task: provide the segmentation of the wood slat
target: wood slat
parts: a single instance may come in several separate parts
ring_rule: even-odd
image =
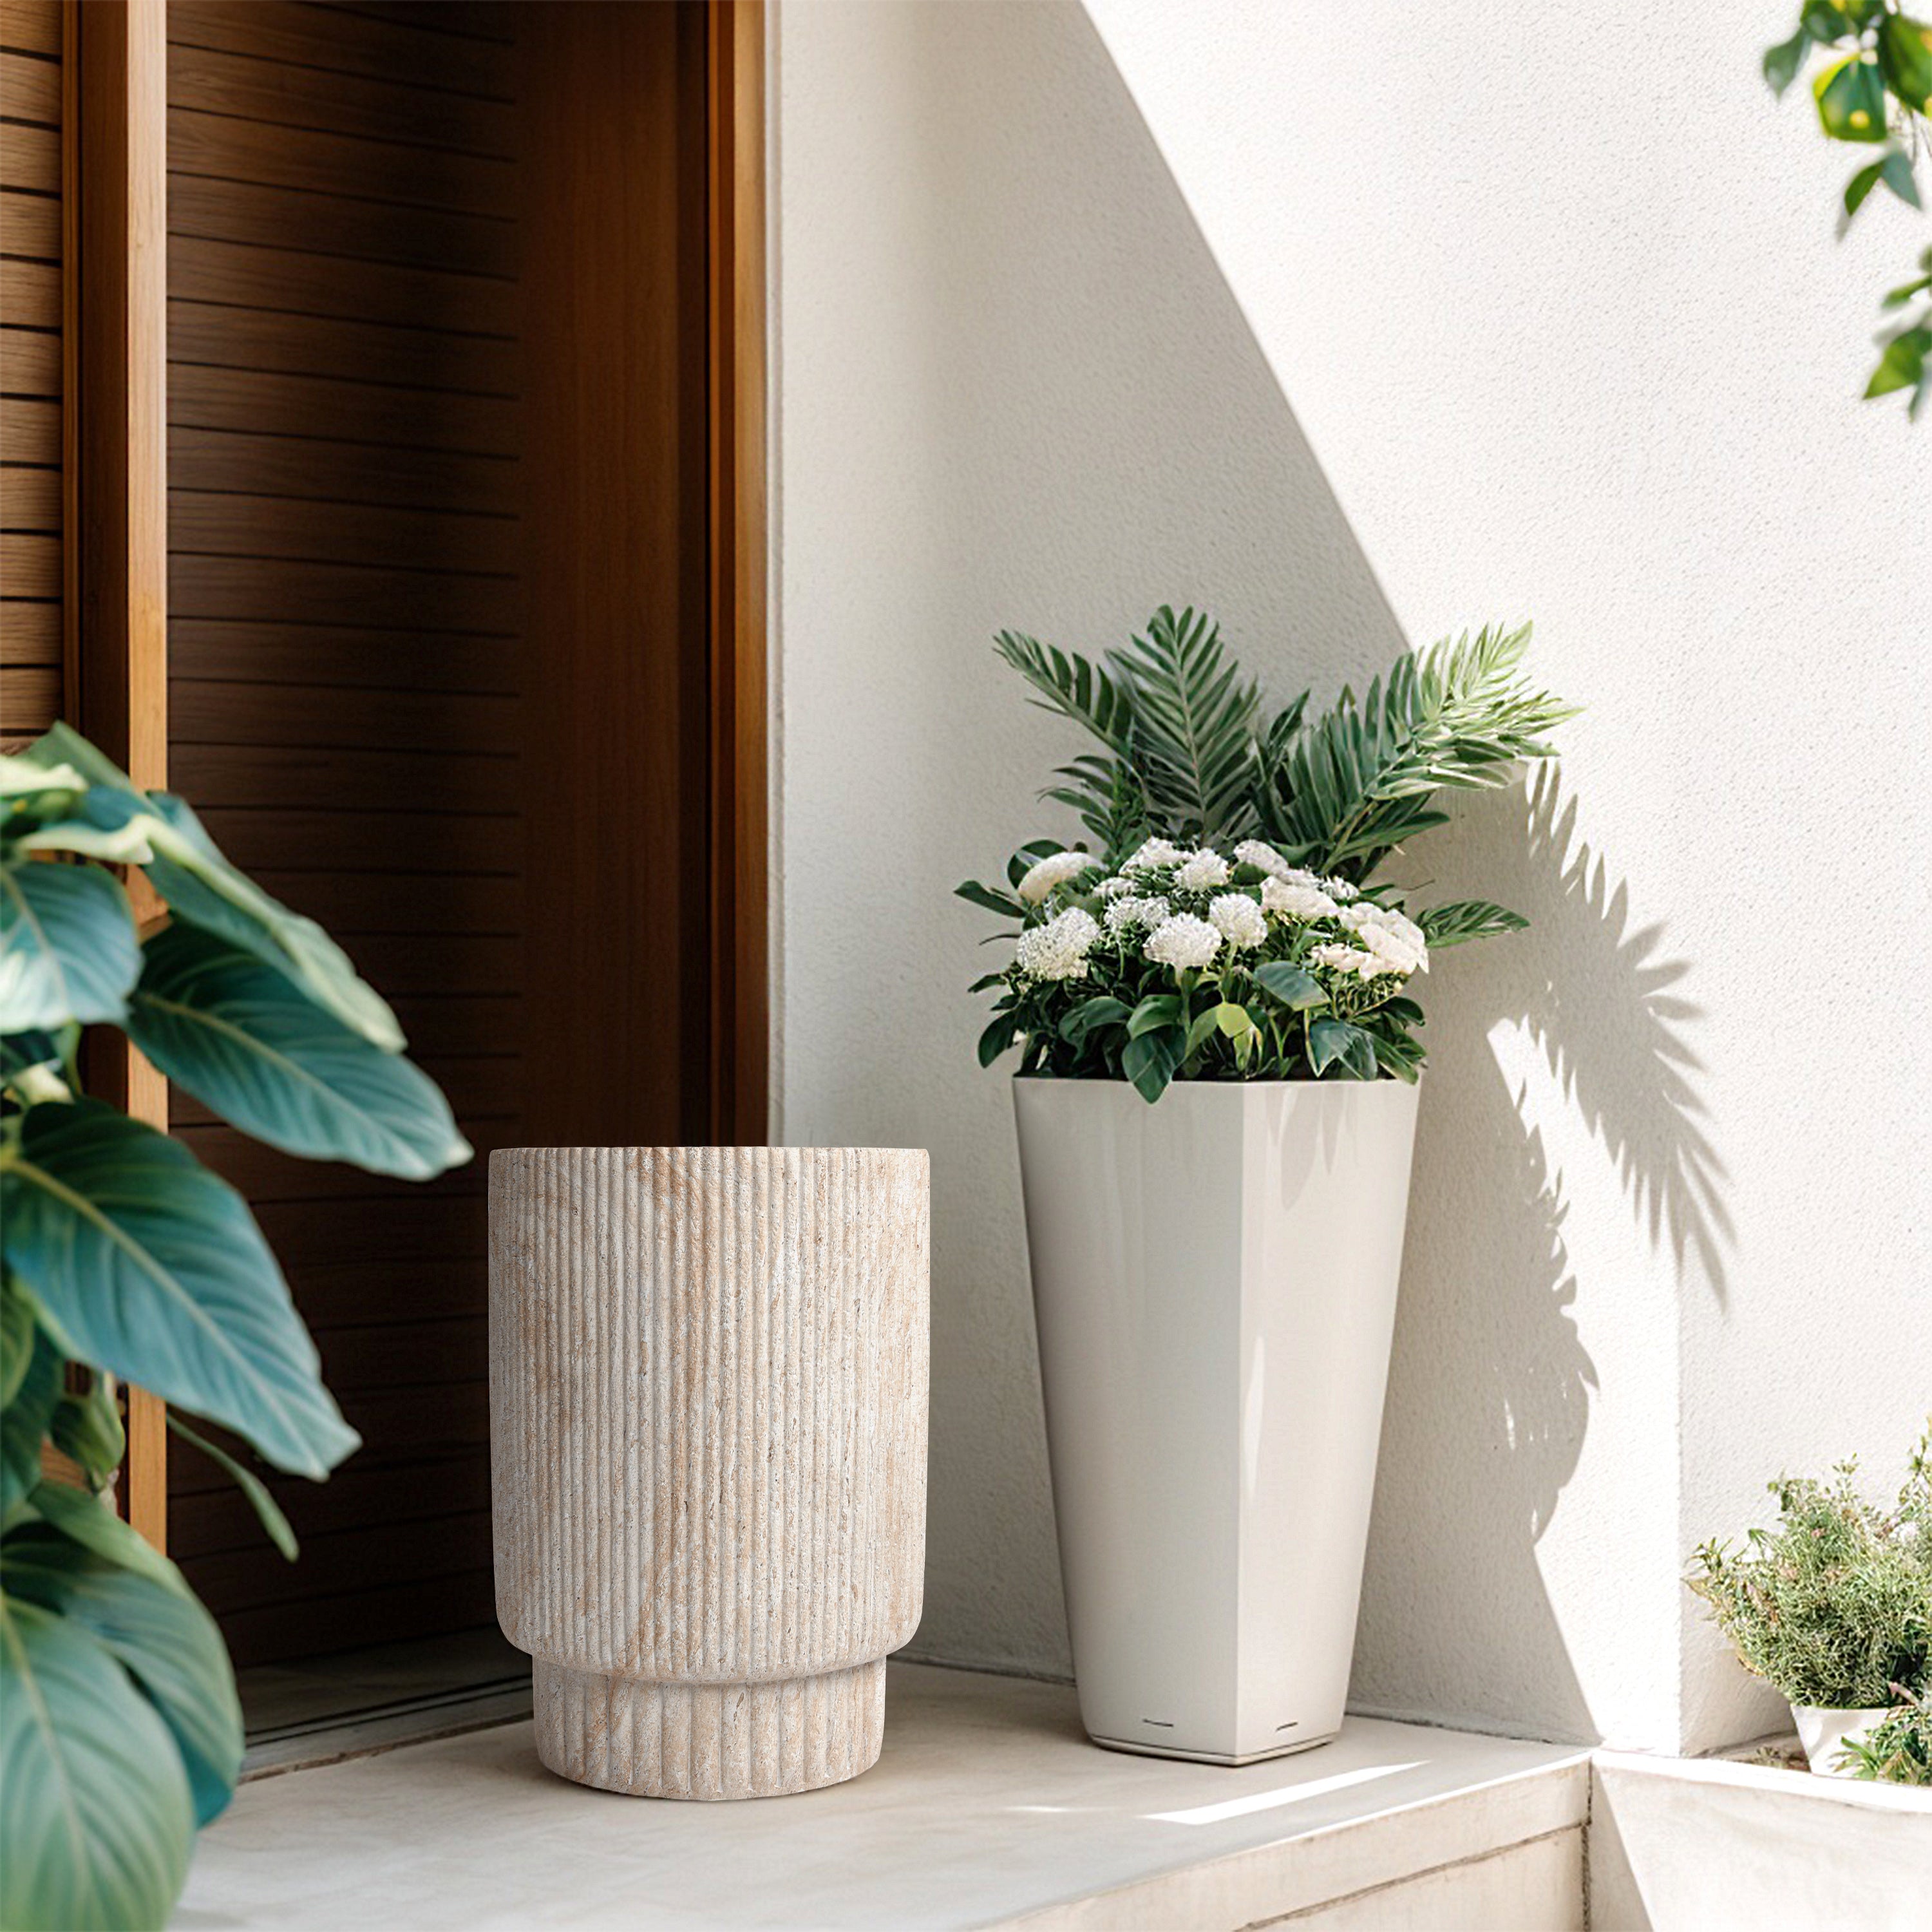
[[[344,273],[344,263],[328,256],[184,236],[172,238],[169,251],[169,293],[174,296],[272,310],[466,332],[513,339],[516,331],[516,296],[514,286],[496,280],[386,263],[361,263],[353,274]]]
[[[389,692],[399,703],[416,692],[470,694],[504,700],[514,692],[522,671],[518,640],[445,636],[434,632],[368,631],[344,627],[184,620],[176,622],[171,634],[171,663],[181,703],[199,702],[183,680],[214,680],[264,687],[292,685]],[[514,706],[502,705],[497,715],[512,721],[501,742],[514,736]],[[373,704],[364,708],[378,722],[388,711],[386,704]],[[216,734],[199,726],[194,735],[206,739]]]
[[[0,253],[11,257],[26,257],[46,262],[58,262],[62,254],[61,204],[55,196],[10,190],[0,192]],[[13,273],[10,265],[4,272]]]
[[[446,1058],[467,1054],[496,1054],[522,1052],[527,1018],[521,1001],[504,998],[450,997],[418,998],[399,994],[392,1003],[409,1042],[409,1050],[424,1064],[440,1064]]]
[[[16,601],[10,596],[0,601],[0,662],[9,668],[58,666],[62,661],[63,629],[61,604],[56,602]]]
[[[332,11],[395,22],[452,36],[512,44],[517,38],[514,10],[496,0],[334,0]]]
[[[0,326],[0,393],[30,398],[56,400],[63,394],[63,368],[61,335],[54,331]]]
[[[264,890],[311,917],[352,949],[362,936],[372,934],[466,933],[509,937],[523,930],[523,887],[518,878],[475,878],[315,873],[288,874],[270,872],[255,875]]]
[[[62,454],[62,410],[58,403],[0,396],[0,460],[7,463],[41,465],[58,468]]]
[[[268,621],[292,610],[315,622],[374,628],[422,626],[447,632],[508,637],[516,635],[519,616],[518,592],[509,580],[267,559],[203,556],[177,553],[170,559],[170,610],[186,617]]]
[[[332,1329],[317,1334],[326,1378],[330,1387],[344,1397],[389,1388],[421,1387],[443,1381],[460,1383],[486,1381],[488,1375],[488,1311],[481,1306],[467,1316],[435,1322]]]
[[[169,431],[170,477],[176,488],[266,496],[502,514],[514,514],[518,506],[518,468],[510,461],[441,451],[385,449],[371,445],[284,438],[177,428]]]
[[[517,206],[517,176],[512,163],[422,148],[401,147],[320,130],[293,129],[175,106],[168,113],[169,164],[171,177],[196,175],[292,189],[318,190],[401,206],[441,208],[476,215],[500,217]]]
[[[519,386],[519,356],[514,344],[492,338],[306,316],[275,314],[176,299],[169,308],[169,351],[172,362],[362,382],[393,387],[514,398]]]
[[[176,363],[170,368],[170,423],[177,427],[343,442],[364,442],[393,448],[464,452],[481,456],[514,457],[518,449],[518,405],[512,401],[458,393],[403,388],[371,383]]]
[[[62,594],[62,544],[57,536],[10,532],[0,536],[0,595],[9,598],[44,598],[58,600]]]
[[[57,128],[62,122],[62,80],[58,61],[28,54],[0,52],[0,112],[8,118]]]
[[[358,869],[398,874],[436,873],[514,874],[520,869],[522,840],[520,818],[380,812],[220,808],[201,814],[208,830],[231,860],[249,872],[275,866],[290,871]]]
[[[410,82],[333,74],[178,44],[170,49],[168,104],[290,128],[352,135],[398,144],[506,160],[514,154],[514,111],[508,104],[433,92]]]
[[[296,748],[253,745],[199,745],[177,740],[171,782],[202,808],[268,804],[290,808],[326,808],[350,797],[365,810],[428,809],[446,813],[500,812],[518,801],[518,767],[514,758],[462,754],[430,755],[420,752]]]
[[[190,1572],[189,1580],[207,1607],[219,1618],[234,1611],[469,1570],[490,1556],[488,1513],[472,1511],[458,1514],[442,1513],[416,1521],[369,1526],[307,1540],[298,1564],[263,1563],[253,1549],[201,1558]]]
[[[487,1253],[487,1220],[482,1200],[475,1198],[425,1198],[373,1203],[353,1216],[345,1216],[332,1204],[314,1202],[269,1204],[256,1217],[274,1252],[286,1260],[296,1256],[332,1263],[482,1261]]]
[[[0,469],[0,528],[60,534],[63,512],[60,472],[9,465]]]
[[[377,1632],[385,1642],[402,1642],[431,1635],[494,1625],[493,1572],[481,1568],[448,1578],[426,1580],[338,1597],[316,1598],[232,1613],[222,1620],[223,1634],[236,1668],[296,1657],[317,1656],[365,1646]]]
[[[236,4],[236,0],[170,0],[167,22],[170,45],[220,50],[320,70],[390,80],[399,75],[414,76],[422,87],[503,102],[514,99],[512,56],[504,46],[466,42],[410,24],[358,17],[333,8]]]
[[[58,714],[62,676],[58,668],[0,665],[0,732],[10,744],[35,736],[50,727]]]
[[[59,194],[62,185],[62,146],[58,130],[7,122],[0,123],[0,182],[10,188],[27,189],[46,194]]]
[[[374,702],[368,691],[192,681],[178,674],[175,689],[177,736],[183,746],[232,745],[271,748],[338,747],[413,752],[471,753],[504,759],[518,748],[520,721],[517,700],[506,698],[397,690]],[[494,769],[498,781],[513,782],[514,775],[500,763]],[[182,670],[202,670],[208,666],[190,656]]]
[[[254,500],[244,508],[229,494],[176,490],[170,494],[170,544],[175,550],[202,554],[233,554],[437,571],[507,580],[515,573],[518,526],[513,520],[467,514],[280,500]]]
[[[0,0],[0,50],[22,51],[58,58],[62,50],[60,0]]]
[[[60,327],[62,310],[62,274],[59,267],[46,262],[8,260],[0,273],[0,323],[53,330]]]
[[[516,269],[515,230],[508,220],[346,200],[338,192],[290,189],[182,173],[170,173],[168,210],[170,234],[257,247],[280,248],[297,237],[306,252],[350,262],[383,262],[483,278],[512,278]]]

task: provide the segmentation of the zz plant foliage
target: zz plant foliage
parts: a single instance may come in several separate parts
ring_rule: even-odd
[[[1880,186],[1915,209],[1924,207],[1915,166],[1932,147],[1932,26],[1905,14],[1895,0],[1807,0],[1792,37],[1766,52],[1762,65],[1767,82],[1780,98],[1816,53],[1825,56],[1811,85],[1822,130],[1831,140],[1882,150],[1856,170],[1844,190],[1843,205],[1848,222]],[[1919,257],[1919,274],[1886,294],[1882,306],[1888,311],[1917,308],[1882,339],[1882,353],[1864,393],[1868,398],[1910,390],[1909,413],[1916,418],[1932,384],[1932,247]]]
[[[1097,746],[1061,768],[1044,796],[1075,812],[1091,844],[1034,840],[1011,858],[1004,889],[969,880],[958,895],[1018,923],[1012,964],[976,982],[998,995],[979,1049],[984,1065],[1019,1042],[1022,1074],[1128,1080],[1151,1102],[1174,1079],[1416,1078],[1423,1012],[1407,988],[1433,950],[1522,927],[1520,915],[1485,900],[1436,905],[1412,920],[1378,869],[1409,840],[1446,820],[1441,792],[1503,783],[1523,760],[1550,755],[1546,734],[1573,712],[1522,674],[1530,630],[1490,628],[1401,658],[1359,698],[1346,688],[1325,712],[1310,718],[1306,692],[1270,711],[1207,616],[1163,607],[1130,644],[1094,662],[1011,632],[998,637],[997,652],[1034,688],[1036,701],[1083,727]]]
[[[217,1627],[176,1569],[115,1515],[102,1496],[125,1446],[117,1390],[134,1382],[182,1412],[236,1432],[278,1469],[320,1480],[358,1444],[320,1378],[318,1358],[274,1258],[242,1198],[177,1142],[80,1090],[81,1028],[118,1026],[164,1074],[238,1127],[280,1149],[408,1178],[428,1178],[470,1156],[442,1094],[406,1058],[395,1017],[318,926],[278,904],[227,862],[182,800],[145,790],[64,726],[0,764],[0,1927],[78,1928],[159,1926],[183,1885],[194,1830],[226,1805],[242,1762],[242,1730],[232,1673]],[[171,1413],[170,1424],[235,1474],[286,1556],[296,1553],[288,1527],[260,1480]],[[143,934],[111,865],[142,869],[168,910]],[[87,1490],[42,1474],[44,1443],[79,1466]]]
[[[1767,1486],[1778,1502],[1779,1526],[1750,1530],[1742,1550],[1714,1540],[1699,1548],[1688,1586],[1704,1600],[1745,1669],[1763,1678],[1792,1705],[1837,1709],[1877,1709],[1925,1690],[1932,1659],[1932,1425],[1914,1454],[1895,1508],[1874,1507],[1858,1493],[1854,1462],[1838,1465],[1828,1480],[1780,1477]]]

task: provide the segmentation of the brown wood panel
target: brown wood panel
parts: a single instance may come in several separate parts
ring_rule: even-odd
[[[359,1525],[344,1532],[307,1538],[298,1564],[290,1565],[273,1556],[265,1563],[252,1548],[202,1558],[191,1571],[197,1593],[216,1616],[262,1605],[380,1586],[472,1569],[490,1554],[488,1514],[441,1512],[417,1520]]]
[[[62,25],[60,0],[0,0],[0,49],[58,57],[62,52]]]
[[[0,480],[0,527],[56,533],[62,530],[64,515],[62,473],[58,470],[8,466]]]
[[[177,490],[170,496],[171,528],[176,550],[313,561],[344,561],[507,579],[515,576],[517,529],[513,520],[467,514],[272,500],[255,502],[244,526],[236,517],[230,495]]]
[[[424,873],[449,872],[516,875],[521,869],[523,820],[514,813],[498,818],[354,810],[296,810],[263,806],[243,808],[216,808],[201,814],[205,826],[231,859],[249,872],[278,867],[290,871],[358,869],[405,878]]]
[[[388,81],[406,74],[422,89],[460,93],[502,101],[513,98],[513,80],[499,50],[492,46],[470,46],[413,22],[383,22],[344,14],[340,9],[260,4],[258,0],[170,0],[168,26],[171,44],[230,52],[325,71],[365,76]]]
[[[256,58],[177,43],[170,49],[169,104],[293,128],[358,136],[410,147],[448,148],[462,153],[508,160],[514,152],[515,111],[506,100],[488,100],[430,89],[412,80],[380,80],[322,71],[291,63]],[[279,10],[286,0],[248,0],[246,11]]]
[[[514,637],[518,624],[516,593],[507,580],[278,559],[212,556],[176,551],[170,569],[170,610],[188,617],[269,621],[293,608],[312,621],[364,627],[419,624],[456,632]]]
[[[34,329],[0,326],[0,392],[29,398],[57,399],[63,394],[63,338],[58,331]],[[9,502],[15,484],[10,481],[8,488]]]
[[[376,444],[418,450],[443,449],[500,458],[514,457],[518,447],[518,409],[514,402],[457,392],[414,390],[379,384],[177,363],[172,368],[170,402],[170,422],[183,428]]]
[[[0,123],[0,178],[10,186],[49,194],[62,192],[62,140],[57,130],[7,122]]]
[[[421,1579],[377,1590],[308,1598],[233,1613],[222,1619],[223,1632],[236,1667],[355,1648],[376,1642],[398,1642],[495,1624],[493,1574],[487,1567],[443,1578]]]
[[[412,450],[321,440],[302,440],[176,428],[169,436],[170,479],[178,488],[232,490],[236,494],[502,514],[515,514],[521,488],[516,466],[506,459],[481,458],[440,450]]]
[[[514,696],[522,652],[517,640],[453,637],[426,631],[387,632],[280,622],[254,624],[211,620],[182,620],[175,626],[181,662],[193,664],[196,677],[268,686],[357,687],[390,694],[384,704],[367,706],[371,731],[378,731],[392,706],[406,706],[405,694],[422,692],[474,694],[500,700]],[[177,684],[182,703],[196,702],[194,692]],[[514,719],[514,706],[499,704],[497,716]],[[382,742],[379,736],[358,742]]]
[[[514,203],[516,175],[513,163],[436,149],[403,147],[321,130],[290,128],[176,106],[169,115],[170,166],[174,178],[196,175],[353,196],[360,200],[493,215]]]
[[[250,745],[178,745],[173,782],[202,808],[250,805],[268,795],[290,806],[325,809],[352,794],[363,809],[394,811],[424,808],[447,814],[502,813],[518,804],[519,770],[514,758],[460,753],[436,756],[420,752]]]
[[[272,1202],[322,1201],[392,1201],[410,1198],[415,1184],[376,1174],[344,1164],[304,1160],[280,1151],[226,1126],[188,1126],[171,1117],[171,1129],[208,1166],[259,1206]],[[475,1162],[424,1185],[442,1196],[476,1195],[484,1191],[488,1180],[484,1168]],[[501,1144],[500,1124],[472,1120],[458,1124],[473,1144]],[[318,1332],[329,1323],[331,1311],[319,1308],[310,1312],[310,1326]]]
[[[38,735],[59,711],[62,675],[58,667],[20,667],[0,666],[0,741],[10,749]]]
[[[170,176],[170,224],[175,235],[255,246],[284,248],[296,238],[308,253],[348,260],[406,265],[433,261],[444,272],[508,280],[515,274],[515,238],[512,226],[505,219],[343,200],[339,193],[288,189],[176,172]]]
[[[46,599],[58,604],[62,594],[63,577],[62,545],[58,536],[10,531],[0,536],[0,590],[8,598]]]
[[[0,254],[57,263],[61,258],[61,208],[58,199],[46,195],[0,189]]]
[[[473,1122],[508,1120],[515,1117],[505,1110],[513,1106],[522,1077],[518,1058],[515,1054],[478,1054],[466,1058],[414,1054],[416,1062],[442,1088],[459,1118]],[[177,1087],[171,1090],[170,1128],[176,1132],[204,1127],[226,1129],[225,1124],[187,1091]],[[346,941],[352,954],[359,952],[358,935],[345,930],[336,934]],[[493,1127],[490,1132],[500,1141],[500,1131]]]
[[[61,405],[58,403],[8,396],[0,398],[0,460],[8,464],[32,464],[59,468],[62,451],[62,424]]]
[[[392,387],[507,398],[516,395],[521,364],[515,344],[498,339],[436,330],[236,310],[231,306],[176,302],[170,304],[170,355],[175,364],[196,364],[358,381]]]
[[[182,680],[175,688],[182,739],[196,746],[362,748],[448,754],[466,752],[505,757],[515,752],[520,742],[518,700],[512,696],[400,689],[385,693],[380,704],[371,704],[365,689]],[[515,774],[498,770],[498,777],[513,783]],[[203,661],[196,668],[206,673],[216,668]],[[500,801],[494,809],[511,808]]]
[[[52,330],[60,327],[62,312],[62,274],[58,266],[44,262],[8,260],[0,277],[0,323]]]
[[[344,0],[335,10],[341,14],[412,26],[454,36],[508,44],[518,39],[518,9],[499,0]]]
[[[62,662],[64,628],[62,604],[48,602],[15,601],[8,598],[4,624],[0,624],[0,660],[10,667],[58,667]]]
[[[0,52],[0,113],[10,118],[57,128],[62,122],[62,96],[60,64],[57,58],[8,51]]]

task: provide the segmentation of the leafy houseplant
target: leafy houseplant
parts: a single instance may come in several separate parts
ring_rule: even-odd
[[[1892,1687],[1900,1702],[1862,1736],[1848,1740],[1837,1768],[1856,1779],[1932,1787],[1932,1684],[1914,1691],[1901,1684]]]
[[[1150,1102],[1174,1079],[1417,1078],[1423,1012],[1407,989],[1431,950],[1522,927],[1520,915],[1485,901],[1444,904],[1412,919],[1376,872],[1406,841],[1445,820],[1438,791],[1502,783],[1521,760],[1549,755],[1546,734],[1574,712],[1521,675],[1530,629],[1490,628],[1402,658],[1359,700],[1348,690],[1318,718],[1307,718],[1308,693],[1268,713],[1207,616],[1162,608],[1131,644],[1095,663],[1012,632],[998,637],[998,652],[1035,688],[1039,702],[1082,725],[1100,746],[1062,769],[1046,796],[1077,812],[1096,849],[1033,841],[1009,862],[1006,890],[968,880],[959,896],[1020,922],[1013,964],[976,983],[999,994],[979,1046],[982,1065],[1022,1042],[1021,1072],[1073,1078],[1126,1078]]]
[[[183,1412],[236,1432],[278,1468],[320,1479],[358,1445],[320,1378],[316,1353],[244,1199],[167,1136],[81,1092],[76,1067],[82,1026],[118,1025],[161,1071],[242,1129],[283,1150],[410,1178],[430,1177],[470,1156],[441,1093],[406,1059],[394,1016],[319,927],[277,904],[226,862],[180,800],[140,790],[82,738],[60,726],[0,767],[0,1924],[8,1928],[154,1926],[164,1921],[184,1882],[194,1830],[226,1804],[240,1767],[243,1738],[233,1678],[218,1630],[178,1571],[93,1495],[42,1475],[44,1443],[70,1458],[97,1493],[112,1480],[125,1446],[117,1389],[133,1382]],[[260,1480],[171,1414],[170,1425],[234,1474],[285,1555],[296,1553],[287,1526]],[[141,868],[170,910],[144,935],[109,864]]]
[[[1868,1712],[1890,1706],[1900,1686],[1911,1693],[1924,1686],[1932,1644],[1932,1433],[1919,1446],[1895,1508],[1875,1508],[1859,1495],[1853,1462],[1839,1465],[1829,1480],[1780,1477],[1768,1486],[1779,1503],[1779,1527],[1750,1530],[1742,1550],[1714,1540],[1698,1549],[1688,1586],[1704,1600],[1745,1668],[1766,1679],[1796,1708]]]
[[[1848,221],[1880,185],[1916,209],[1924,206],[1914,168],[1920,156],[1932,151],[1932,27],[1906,15],[1894,0],[1806,0],[1795,33],[1762,56],[1764,76],[1780,98],[1816,51],[1828,56],[1812,84],[1822,131],[1831,140],[1884,149],[1855,172],[1843,193],[1843,206]],[[1901,310],[1917,299],[1918,310],[1883,340],[1882,353],[1864,393],[1868,398],[1910,389],[1909,413],[1915,418],[1932,385],[1932,248],[1919,258],[1920,275],[1888,293],[1882,306]]]

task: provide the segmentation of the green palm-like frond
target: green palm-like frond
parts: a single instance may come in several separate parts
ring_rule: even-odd
[[[1208,837],[1245,826],[1256,759],[1254,723],[1258,703],[1256,688],[1226,650],[1217,626],[1205,615],[1162,607],[1150,622],[1145,637],[1137,636],[1112,660],[1117,671],[1131,682],[1134,704],[1133,760],[1154,810],[1177,833]]]
[[[1130,752],[1134,728],[1134,694],[1130,684],[1076,653],[1066,652],[1023,634],[1002,631],[994,640],[997,653],[1030,682],[1042,695],[1034,700],[1044,709],[1056,710],[1084,727],[1112,751],[1124,756]]]

